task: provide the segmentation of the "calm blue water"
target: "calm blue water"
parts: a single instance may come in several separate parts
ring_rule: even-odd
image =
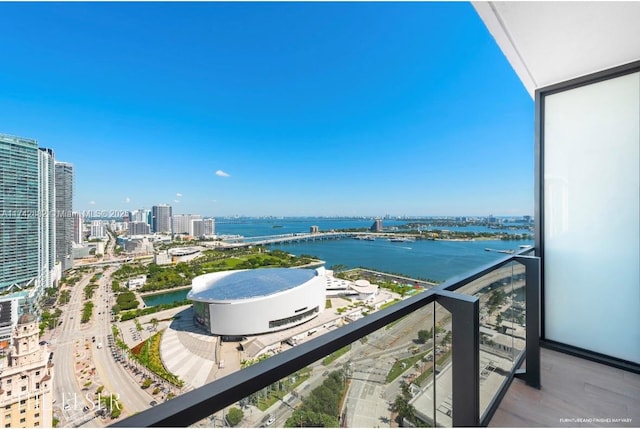
[[[161,304],[168,304],[177,301],[185,300],[189,289],[182,290],[176,291],[150,296],[142,299],[147,306],[153,306]]]
[[[367,228],[372,226],[374,219],[341,219],[319,218],[285,218],[281,219],[216,219],[216,233],[220,235],[241,235],[245,237],[254,237],[285,234],[308,233],[312,225],[318,226],[321,232],[325,232],[336,229]],[[428,221],[421,222],[424,226],[422,230],[444,229],[452,231],[485,232],[497,232],[501,230],[490,229],[484,226],[454,227],[445,227],[429,226]],[[400,227],[407,224],[407,220],[383,220],[383,228]],[[507,233],[516,234],[531,233],[528,229],[508,230]]]
[[[307,218],[287,218],[285,219],[242,219],[236,220],[216,219],[216,234],[223,235],[240,235],[247,237],[301,233],[308,233],[311,226],[318,226],[321,232],[325,232],[337,229],[363,228],[370,228],[375,219],[341,219]],[[390,227],[404,225],[405,221],[385,221],[383,223],[383,227]]]
[[[359,267],[375,268],[381,271],[403,274],[410,277],[433,279],[443,281],[452,277],[472,270],[505,257],[505,254],[485,251],[485,248],[500,250],[518,250],[519,245],[533,245],[533,241],[502,241],[498,240],[466,242],[440,241],[391,242],[379,239],[374,241],[346,239],[309,242],[271,246],[270,248],[283,250],[296,255],[305,254],[316,256],[325,261],[327,268],[339,264],[345,265],[350,268]]]
[[[533,245],[533,241],[512,241],[488,240],[470,242],[466,241],[436,241],[392,242],[381,239],[370,241],[346,239],[309,242],[270,246],[296,255],[306,254],[315,256],[325,261],[328,268],[340,264],[350,268],[359,267],[373,268],[382,271],[403,274],[410,277],[431,279],[442,281],[475,269],[505,257],[505,254],[485,251],[485,248],[500,250],[517,250],[520,245]],[[245,237],[300,233],[307,233],[311,225],[316,225],[323,231],[338,229],[370,227],[374,219],[345,219],[289,218],[287,219],[258,219],[224,220],[216,221],[216,230],[217,234],[241,235]],[[145,304],[151,306],[185,299],[189,290],[182,290],[145,298]],[[495,231],[481,226],[470,227],[445,227],[441,229],[478,232]],[[403,226],[407,221],[393,220],[385,220],[382,225],[386,228]],[[509,233],[529,233],[525,230],[509,231]],[[425,229],[440,229],[436,226]]]

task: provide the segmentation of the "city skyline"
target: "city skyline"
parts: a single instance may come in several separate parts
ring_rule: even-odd
[[[177,213],[199,213],[205,216],[381,216],[494,215],[517,216],[533,214],[533,102],[469,3],[233,4],[50,4],[4,3],[0,7],[10,26],[5,33],[7,65],[0,73],[0,111],[5,119],[2,133],[38,140],[39,146],[54,148],[57,156],[74,166],[74,210],[133,210],[166,203]],[[29,33],[20,30],[26,21],[31,23]]]

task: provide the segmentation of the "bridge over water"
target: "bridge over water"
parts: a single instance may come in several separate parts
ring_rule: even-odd
[[[257,245],[265,245],[289,243],[315,241],[341,239],[354,237],[362,233],[330,232],[325,232],[323,233],[303,233],[285,234],[265,236],[254,237],[238,238],[236,242],[232,243],[227,243],[225,247],[243,247]]]
[[[410,236],[405,237],[395,233],[352,232],[321,232],[317,233],[298,233],[274,235],[254,237],[239,237],[236,239],[228,240],[224,247],[243,247],[255,245],[265,245],[302,242],[329,240],[352,238],[362,239],[368,237],[377,239],[396,238],[400,237],[410,239]]]

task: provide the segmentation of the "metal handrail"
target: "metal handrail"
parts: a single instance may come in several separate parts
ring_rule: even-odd
[[[465,285],[513,261],[519,261],[524,253],[531,252],[529,248],[457,277],[389,307],[255,364],[146,410],[115,423],[109,427],[182,427],[195,423],[267,386],[392,323],[434,302],[439,302],[451,311],[455,319],[463,320],[467,329],[457,331],[453,327],[453,340],[460,352],[457,359],[454,351],[453,359],[454,373],[469,374],[475,373],[475,378],[479,377],[478,356],[479,350],[478,335],[478,298],[453,292]],[[480,423],[479,408],[479,387],[474,383],[474,388],[469,390],[468,377],[463,388],[457,388],[454,380],[454,402],[457,389],[459,401],[453,409],[453,426],[476,426]],[[470,361],[464,357],[470,354],[474,355]]]

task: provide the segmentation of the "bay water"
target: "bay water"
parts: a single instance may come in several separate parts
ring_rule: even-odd
[[[273,245],[269,249],[279,249],[298,256],[304,254],[314,256],[326,262],[327,269],[339,264],[350,268],[363,267],[391,273],[395,273],[414,278],[443,281],[455,276],[466,273],[505,257],[505,254],[493,250],[518,250],[521,245],[534,245],[532,240],[510,240],[444,241],[421,240],[410,242],[392,242],[378,237],[375,241],[359,240],[347,238],[338,240],[323,240]],[[241,235],[248,238],[274,235],[307,233],[312,225],[318,226],[321,232],[339,229],[370,227],[374,219],[340,219],[318,218],[252,219],[216,219],[216,233],[220,235]],[[144,299],[146,305],[150,306],[185,299],[187,290],[151,296]],[[484,226],[454,227],[439,227],[426,225],[422,230],[444,229],[454,231],[485,232],[497,232]],[[400,220],[383,220],[384,228],[401,227],[408,221]],[[532,233],[524,228],[506,231],[511,234]]]

